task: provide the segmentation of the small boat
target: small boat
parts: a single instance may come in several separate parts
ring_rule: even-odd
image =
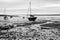
[[[28,17],[28,20],[31,21],[35,21],[37,17]]]

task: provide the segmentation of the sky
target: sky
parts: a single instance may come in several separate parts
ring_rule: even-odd
[[[0,0],[0,15],[1,13],[4,14],[25,14],[29,13],[28,9],[29,11],[29,2],[31,1],[31,13],[33,14],[37,14],[35,13],[39,14],[43,14],[42,13],[44,14],[49,13],[53,14],[51,13],[58,13],[59,15],[60,11],[60,0],[4,0]],[[4,11],[5,8],[5,13]]]

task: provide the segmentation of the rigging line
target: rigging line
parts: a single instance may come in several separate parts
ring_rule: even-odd
[[[29,2],[29,13],[31,16],[31,0]]]

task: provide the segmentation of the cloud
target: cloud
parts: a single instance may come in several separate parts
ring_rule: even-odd
[[[31,0],[31,7],[34,13],[36,12],[36,13],[43,13],[44,11],[45,13],[60,13],[59,10],[60,10],[60,0]],[[14,9],[14,10],[18,10],[18,9],[25,9],[23,10],[22,11],[20,10],[20,12],[17,11],[16,13],[26,13],[27,12],[27,10],[29,8],[29,0],[0,0],[0,8],[7,8],[7,11],[9,9],[9,10],[13,10]],[[9,12],[9,13],[15,13],[15,11],[12,12]],[[39,9],[36,11],[35,9]],[[1,13],[2,11],[0,11]],[[25,10],[26,9],[26,10]]]
[[[20,8],[25,6],[29,7],[29,0],[0,0],[0,8],[15,8],[16,6],[16,8],[20,7]],[[60,4],[60,0],[31,0],[32,8],[35,8],[33,7],[37,8],[44,5],[55,4]]]
[[[27,6],[27,3],[28,5],[27,0],[0,0],[0,8],[12,8],[17,6],[18,9],[18,6],[24,6],[26,4]]]
[[[22,2],[24,0],[0,0],[1,3],[11,3],[14,2],[12,3],[18,2]]]

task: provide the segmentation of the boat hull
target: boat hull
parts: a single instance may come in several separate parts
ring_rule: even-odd
[[[29,17],[28,20],[30,21],[34,21],[38,18],[36,17]]]

